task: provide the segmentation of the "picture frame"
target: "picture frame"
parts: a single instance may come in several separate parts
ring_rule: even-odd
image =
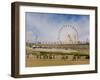
[[[11,5],[11,76],[16,78],[31,77],[49,76],[70,75],[76,74],[80,74],[97,73],[97,48],[98,50],[97,43],[97,15],[97,7],[95,6],[89,6],[73,5],[55,4],[39,3],[19,2],[13,2]],[[43,55],[47,53],[46,57]],[[66,53],[68,54],[66,56],[65,52]],[[76,28],[74,27],[72,26],[76,26]],[[32,34],[30,33],[33,32]],[[78,54],[81,53],[83,54]]]

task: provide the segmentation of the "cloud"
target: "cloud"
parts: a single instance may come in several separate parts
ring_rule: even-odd
[[[47,41],[53,42],[58,40],[58,36],[60,28],[64,26],[62,25],[68,24],[66,25],[70,24],[72,25],[77,29],[78,33],[79,40],[84,41],[88,38],[89,38],[89,16],[85,15],[71,15],[59,14],[39,13],[33,13],[27,12],[26,15],[26,35],[27,39],[26,41],[28,40],[32,42],[34,42],[37,35],[37,40],[40,41],[45,41],[49,42]]]

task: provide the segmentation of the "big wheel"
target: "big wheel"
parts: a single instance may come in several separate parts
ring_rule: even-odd
[[[76,28],[72,25],[64,25],[59,29],[58,36],[58,41],[59,39],[60,43],[67,44],[77,44],[78,42],[78,32]]]

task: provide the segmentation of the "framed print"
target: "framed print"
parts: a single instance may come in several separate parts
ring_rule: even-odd
[[[71,5],[51,4],[38,3],[18,2],[13,2],[11,7],[12,9],[12,28],[11,32],[12,38],[11,44],[12,42],[12,50],[11,63],[12,61],[11,68],[11,76],[14,77],[18,78],[25,77],[34,77],[45,76],[66,75],[78,74],[93,73],[97,73],[97,7],[93,6],[85,6]]]

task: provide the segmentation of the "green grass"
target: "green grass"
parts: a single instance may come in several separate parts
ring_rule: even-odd
[[[49,54],[62,55],[76,55],[79,56],[77,55],[82,56],[88,56],[88,54],[77,52],[66,53],[56,52],[40,52],[41,55]]]
[[[84,56],[89,56],[89,53],[88,55],[86,51],[81,51],[68,53],[56,52],[51,52],[39,51],[35,51],[31,48],[30,47],[26,47],[26,54],[31,54],[36,55],[40,54],[41,55],[51,54],[58,55],[71,55]]]

